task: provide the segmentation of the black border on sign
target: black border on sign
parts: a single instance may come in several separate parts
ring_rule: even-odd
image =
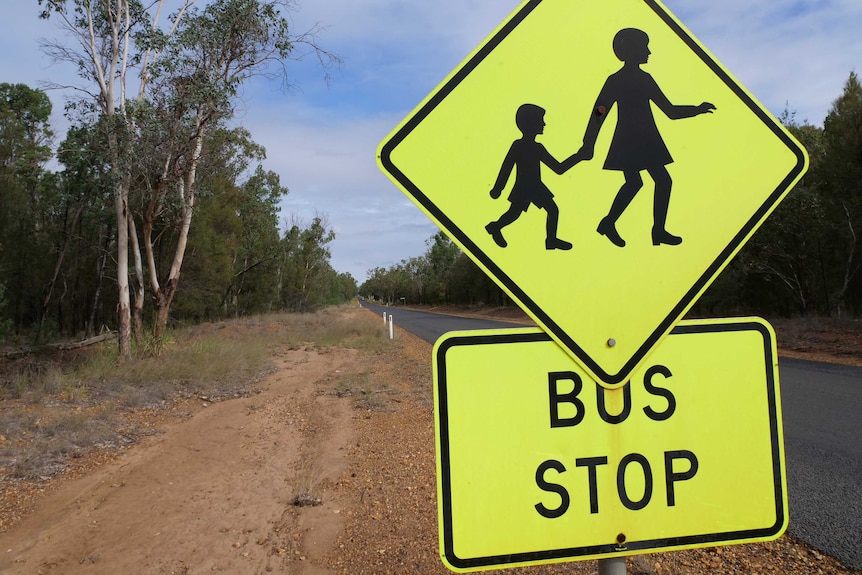
[[[621,553],[617,544],[575,547],[494,556],[462,558],[455,555],[453,528],[449,437],[446,356],[447,351],[458,346],[495,345],[517,343],[554,342],[547,334],[538,332],[526,333],[493,334],[488,332],[475,336],[455,336],[440,342],[435,358],[437,375],[436,382],[438,396],[437,423],[440,442],[440,503],[442,518],[442,552],[446,560],[455,568],[467,570],[514,564],[539,563]],[[773,480],[776,521],[774,525],[763,528],[638,541],[625,541],[625,553],[660,549],[666,551],[681,547],[718,545],[779,536],[785,521],[780,427],[778,423],[778,410],[772,334],[762,323],[745,321],[713,324],[688,324],[676,327],[670,335],[697,334],[748,331],[757,331],[763,337],[772,458]]]
[[[394,149],[544,0],[533,0],[527,3],[454,74],[381,148],[380,163],[422,207],[452,236],[461,244],[470,256],[490,272],[493,279],[507,291],[560,343],[565,347],[589,370],[605,383],[613,385],[623,383],[631,372],[694,302],[700,292],[711,283],[736,250],[740,249],[747,236],[755,230],[797,177],[802,173],[806,164],[804,152],[738,84],[732,80],[726,71],[706,53],[696,41],[654,0],[643,0],[690,48],[796,156],[797,164],[768,197],[764,203],[743,226],[726,247],[707,268],[694,284],[617,373],[607,373],[527,294],[485,253],[458,227],[392,162],[391,155]]]

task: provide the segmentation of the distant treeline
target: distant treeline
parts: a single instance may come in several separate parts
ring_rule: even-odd
[[[692,314],[710,316],[748,314],[787,316],[814,314],[857,317],[862,315],[862,252],[862,87],[856,74],[851,73],[840,96],[835,100],[822,126],[797,121],[794,114],[785,111],[781,119],[785,126],[807,149],[810,159],[810,170],[694,306]],[[428,239],[425,253],[389,267],[370,270],[368,279],[360,288],[360,294],[394,303],[427,304],[512,305],[505,293],[492,281],[441,232]]]

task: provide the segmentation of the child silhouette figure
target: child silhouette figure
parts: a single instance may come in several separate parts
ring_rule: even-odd
[[[533,204],[547,212],[545,248],[549,250],[568,250],[572,248],[572,244],[557,237],[559,210],[554,200],[554,196],[541,179],[541,163],[545,164],[558,174],[562,174],[580,161],[583,156],[574,154],[561,163],[555,159],[542,144],[536,141],[536,137],[544,131],[544,108],[531,104],[522,104],[516,112],[516,125],[524,136],[513,142],[503,162],[497,179],[490,193],[491,197],[495,199],[499,198],[514,168],[516,172],[514,185],[507,199],[511,204],[507,211],[497,220],[488,224],[485,228],[499,247],[506,247],[507,243],[502,234],[502,229],[516,220]]]
[[[650,55],[648,34],[638,29],[628,28],[618,31],[613,40],[613,52],[625,65],[607,79],[598,97],[584,136],[583,146],[579,152],[586,160],[593,157],[595,143],[602,124],[613,105],[618,103],[618,121],[603,169],[623,172],[625,181],[615,198],[609,212],[598,225],[597,232],[605,236],[615,245],[624,248],[625,242],[614,225],[643,185],[640,171],[647,170],[655,184],[652,237],[652,245],[679,245],[683,239],[665,230],[671,192],[672,180],[666,168],[673,160],[657,128],[650,103],[654,103],[669,118],[675,120],[713,112],[717,107],[705,101],[699,105],[675,105],[670,102],[651,75],[641,69],[641,65],[647,63]]]

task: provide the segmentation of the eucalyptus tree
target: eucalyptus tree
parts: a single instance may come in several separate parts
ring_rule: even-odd
[[[241,240],[232,256],[232,279],[224,301],[226,311],[232,311],[235,315],[251,311],[270,311],[277,306],[278,296],[273,279],[277,268],[278,247],[280,243],[278,221],[279,210],[278,201],[289,192],[281,183],[279,175],[258,166],[254,173],[239,189],[240,193],[236,213],[242,224]]]
[[[191,9],[164,51],[165,55],[155,72],[151,92],[152,112],[162,128],[157,131],[162,137],[155,156],[161,165],[152,184],[147,186],[148,202],[143,214],[143,246],[156,309],[155,337],[161,338],[177,288],[197,198],[198,170],[207,140],[207,134],[232,117],[241,86],[254,76],[287,78],[286,63],[293,53],[296,42],[309,43],[308,35],[292,36],[287,20],[281,12],[284,2],[253,0],[215,0],[201,9]],[[160,277],[154,258],[154,226],[160,217],[173,217],[179,226],[171,264],[166,274]]]
[[[450,303],[451,295],[451,272],[462,251],[459,247],[441,231],[436,233],[424,242],[427,247],[425,258],[429,266],[430,286],[428,295],[431,303]]]
[[[254,76],[279,77],[287,84],[287,63],[297,45],[312,49],[325,67],[338,60],[316,44],[316,28],[294,36],[282,11],[291,7],[290,0],[213,0],[200,9],[193,6],[195,0],[184,0],[164,30],[159,23],[166,0],[152,0],[146,5],[139,0],[39,0],[44,17],[57,16],[75,43],[72,47],[54,43],[45,47],[56,59],[73,63],[90,87],[81,88],[96,113],[107,118],[113,128],[108,134],[117,226],[117,266],[120,354],[130,358],[132,315],[129,288],[129,248],[134,256],[136,305],[143,305],[145,275],[157,309],[154,330],[157,342],[162,336],[177,289],[197,198],[198,172],[208,134],[231,118],[243,84]],[[170,266],[163,275],[156,261],[157,226],[166,221],[176,225]],[[134,204],[141,207],[137,222],[132,210],[130,194],[142,194]],[[137,84],[134,96],[130,90],[133,75]]]
[[[142,100],[150,79],[153,65],[159,61],[162,50],[194,0],[186,0],[172,17],[172,26],[165,32],[158,27],[165,0],[156,0],[145,6],[138,0],[39,0],[42,18],[55,17],[69,36],[70,44],[55,42],[43,44],[43,50],[57,61],[73,64],[85,85],[72,87],[83,94],[82,102],[108,125],[107,138],[117,236],[116,249],[118,300],[117,306],[120,356],[131,358],[131,312],[129,286],[129,196],[132,179],[128,145],[134,140],[135,126],[130,104],[136,100]]]
[[[334,284],[329,303],[335,304],[348,302],[356,298],[358,290],[358,286],[355,278],[348,272],[337,273]]]
[[[696,311],[703,313],[711,306],[722,305],[728,307],[718,312],[731,313],[756,313],[805,314],[828,311],[828,295],[822,281],[823,271],[828,264],[825,258],[826,231],[830,225],[827,215],[823,181],[823,129],[806,123],[798,124],[792,113],[786,112],[780,117],[783,123],[808,151],[810,162],[809,170],[731,263],[716,283],[708,289]]]
[[[102,323],[107,310],[117,309],[113,297],[103,297],[105,279],[109,273],[108,264],[114,240],[114,221],[112,204],[113,183],[103,123],[98,122],[94,125],[72,126],[58,149],[57,158],[63,167],[60,180],[65,200],[66,212],[72,211],[72,218],[62,236],[56,270],[63,263],[64,255],[71,250],[72,260],[70,266],[77,275],[76,282],[82,293],[76,294],[75,303],[87,309],[81,320],[86,336],[92,335],[97,325]]]
[[[366,271],[367,278],[359,288],[360,294],[364,297],[383,300],[387,302],[391,300],[389,286],[389,279],[390,271],[385,268],[379,266]]]
[[[207,167],[201,185],[202,195],[196,209],[195,224],[189,235],[188,252],[183,268],[183,289],[179,291],[172,307],[172,317],[183,319],[210,319],[271,311],[278,307],[279,294],[276,288],[280,245],[278,211],[278,200],[288,191],[281,186],[279,176],[258,166],[242,184],[221,169]]]
[[[0,313],[0,342],[2,342],[12,330],[13,325],[11,320]],[[0,310],[4,309],[6,305],[5,286],[0,282]],[[0,249],[2,249],[1,245]]]
[[[50,146],[53,136],[48,122],[53,107],[44,90],[35,89],[23,84],[0,83],[0,156],[0,168],[4,177],[29,177],[41,170],[43,165],[51,156]]]
[[[315,216],[309,226],[295,219],[283,235],[281,242],[278,284],[283,306],[293,311],[308,311],[325,302],[328,296],[324,284],[329,273],[334,273],[330,263],[331,253],[329,245],[335,238],[335,232],[328,227],[326,219],[322,216]]]

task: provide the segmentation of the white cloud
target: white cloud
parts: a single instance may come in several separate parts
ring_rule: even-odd
[[[780,113],[787,103],[790,110],[797,110],[800,121],[806,119],[815,124],[821,124],[832,101],[840,95],[844,82],[862,59],[862,38],[857,31],[862,18],[862,3],[855,0],[772,0],[768,2],[754,2],[750,0],[725,0],[721,2],[681,0],[667,0],[667,5],[718,59],[774,114]]]
[[[376,147],[401,118],[390,113],[379,117],[343,117],[324,109],[316,108],[305,101],[288,97],[274,101],[250,102],[241,122],[251,130],[256,141],[267,148],[266,168],[278,172],[290,192],[281,204],[283,219],[296,215],[307,224],[316,214],[324,215],[337,236],[332,246],[333,265],[337,270],[349,272],[361,282],[369,269],[390,264],[423,252],[424,240],[435,232],[435,228],[421,212],[385,178],[376,163]]]

